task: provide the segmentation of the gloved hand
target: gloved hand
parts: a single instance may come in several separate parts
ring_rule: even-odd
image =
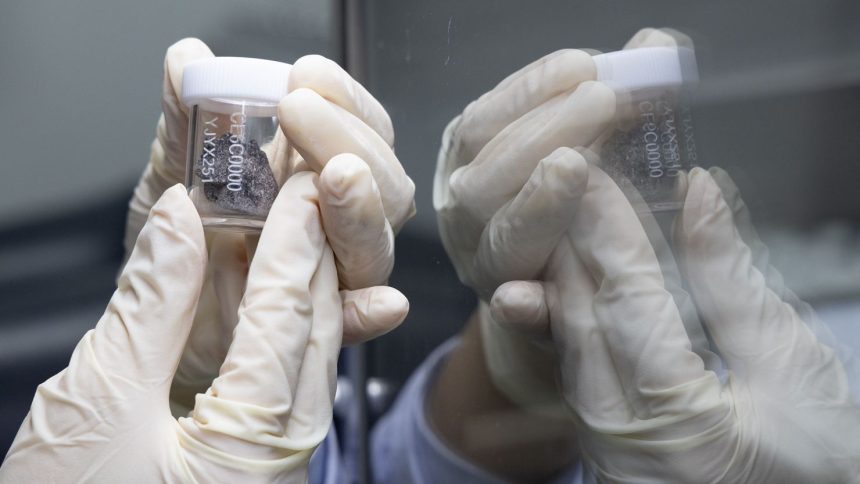
[[[575,204],[585,187],[581,183],[586,161],[596,165],[600,162],[590,148],[597,150],[614,125],[617,105],[613,91],[594,80],[597,74],[589,52],[570,50],[555,52],[518,71],[469,106],[446,129],[437,167],[434,197],[442,238],[462,281],[477,291],[481,300],[478,315],[487,365],[496,386],[521,406],[541,412],[557,413],[562,402],[556,386],[558,361],[549,341],[548,312],[539,279],[550,254],[569,227]],[[688,295],[683,289],[670,249],[657,252],[669,288],[685,315],[684,322],[696,350],[711,369],[720,365],[716,356],[707,349],[707,340]],[[623,49],[691,44],[690,39],[673,30],[644,28],[635,34]],[[663,237],[656,224],[648,235],[657,238]],[[530,173],[539,158],[554,150],[552,155],[540,161],[536,170]]]
[[[811,311],[783,286],[777,272],[767,265],[767,255],[751,226],[745,206],[724,171],[695,169],[689,173],[685,206],[675,222],[675,244],[687,282],[712,338],[730,372],[724,384],[693,350],[679,309],[666,287],[656,253],[647,233],[654,219],[641,221],[617,185],[599,168],[590,166],[586,191],[578,204],[571,229],[549,261],[543,290],[553,338],[560,356],[563,392],[579,423],[578,434],[584,463],[599,481],[624,482],[855,482],[860,480],[860,412],[850,395],[844,368],[834,349],[815,336],[826,331],[814,321]]]
[[[282,180],[296,172],[311,169],[320,173],[319,202],[326,234],[334,251],[340,279],[344,318],[344,344],[350,344],[371,339],[393,329],[404,319],[408,310],[408,301],[398,290],[384,286],[393,266],[393,235],[414,212],[414,188],[390,148],[393,143],[393,129],[387,113],[375,99],[336,64],[318,56],[307,56],[294,63],[288,83],[294,94],[285,98],[281,111],[281,130],[267,150],[274,169]],[[184,415],[193,404],[194,395],[208,388],[225,358],[237,320],[236,313],[246,282],[248,268],[256,243],[256,238],[226,233],[207,234],[209,262],[193,327],[170,393],[175,415]],[[188,119],[187,110],[180,100],[183,70],[186,63],[213,55],[207,46],[197,39],[183,39],[169,48],[165,57],[162,105],[163,109],[148,165],[136,189],[130,205],[125,243],[129,253],[152,205],[166,188],[184,180]],[[304,150],[300,134],[317,138]],[[292,100],[310,98],[319,102],[309,107]],[[299,148],[311,162],[305,162],[294,147]],[[336,123],[330,122],[331,112],[339,116]],[[286,139],[284,132],[289,132],[296,142]],[[290,111],[297,108],[305,110],[299,115]]]
[[[476,291],[480,297],[479,318],[486,362],[495,386],[523,407],[543,411],[560,408],[561,400],[555,384],[558,363],[550,346],[539,342],[548,338],[545,320],[534,319],[545,310],[543,298],[530,293],[533,285],[523,281],[500,287],[504,282],[537,279],[553,250],[570,225],[574,207],[585,187],[580,182],[586,169],[585,149],[603,133],[613,120],[616,104],[613,90],[595,81],[596,71],[590,53],[578,50],[563,50],[551,54],[517,71],[467,107],[445,130],[434,183],[434,199],[442,240],[462,282]],[[531,321],[542,327],[528,336],[510,328],[509,322],[519,329]]]
[[[635,214],[624,193],[593,161],[586,175],[572,181],[572,185],[589,187],[569,209],[577,215],[541,274],[547,281],[511,281],[498,288],[491,303],[495,319],[520,330],[518,334],[550,332],[559,356],[563,394],[577,421],[582,459],[598,480],[617,482],[848,482],[858,479],[860,413],[849,395],[843,367],[810,308],[784,287],[778,273],[767,263],[767,252],[756,236],[737,190],[722,170],[694,170],[686,180],[688,200],[676,224],[674,245],[684,271],[680,271],[655,219]],[[724,382],[711,369],[719,366],[698,323],[699,311],[728,367]],[[628,45],[671,45],[675,38],[650,28],[637,34]],[[694,294],[692,301],[681,289],[681,273]]]
[[[29,412],[0,470],[0,482],[306,482],[309,457],[328,432],[331,423],[342,318],[334,256],[326,241],[318,210],[317,174],[299,172],[286,182],[272,208],[250,268],[233,340],[220,373],[206,393],[198,395],[191,415],[175,420],[168,407],[169,388],[190,332],[207,265],[206,247],[201,222],[183,186],[170,187],[155,204],[118,282],[118,287],[98,324],[78,344],[67,368],[39,386]]]

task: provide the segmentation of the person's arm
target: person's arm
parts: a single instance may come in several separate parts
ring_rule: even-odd
[[[456,396],[446,392],[457,389],[449,387],[440,392],[436,387],[440,377],[454,368],[462,367],[463,362],[450,359],[457,353],[467,356],[469,345],[458,336],[451,339],[433,351],[412,374],[389,411],[378,421],[371,434],[371,463],[374,482],[378,484],[405,484],[427,482],[467,482],[471,484],[502,484],[506,482],[551,482],[561,484],[578,484],[584,482],[582,468],[575,463],[565,466],[562,462],[560,472],[554,472],[541,462],[533,467],[534,473],[526,468],[500,467],[493,463],[480,462],[448,440],[435,425],[440,419],[433,416],[431,399],[442,395]],[[469,424],[467,417],[449,414],[441,417],[447,425]],[[521,414],[515,407],[512,413],[506,413],[505,418],[522,418],[523,426],[528,426],[530,417]],[[477,400],[470,394],[465,394],[460,402],[470,405]],[[570,447],[557,449],[556,455],[567,451]],[[545,428],[535,427],[542,435]],[[507,435],[508,441],[519,436]],[[481,412],[475,412],[476,417],[481,418]],[[505,450],[500,456],[510,456]],[[520,437],[524,427],[519,427]],[[486,401],[498,401],[495,397]],[[537,445],[530,448],[538,449]]]
[[[546,482],[555,476],[567,472],[577,464],[578,456],[575,427],[569,418],[530,413],[512,401],[493,384],[487,367],[476,313],[471,318],[460,337],[460,342],[442,363],[435,381],[431,384],[427,402],[428,418],[432,427],[443,441],[463,457],[496,475],[519,482]]]

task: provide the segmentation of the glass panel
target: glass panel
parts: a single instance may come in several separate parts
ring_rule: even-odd
[[[860,303],[858,233],[860,198],[854,184],[858,158],[856,144],[860,115],[854,107],[860,92],[860,32],[853,21],[860,12],[855,2],[839,1],[797,4],[725,2],[715,4],[663,1],[634,4],[615,1],[565,2],[461,2],[368,1],[368,86],[387,108],[395,123],[398,156],[415,183],[418,214],[397,239],[398,260],[391,282],[409,297],[412,311],[402,327],[372,343],[369,374],[399,389],[401,404],[425,402],[423,430],[460,458],[458,469],[475,479],[485,471],[511,480],[579,482],[564,473],[581,471],[619,478],[637,464],[655,473],[634,475],[638,479],[700,481],[720,465],[718,443],[707,448],[708,462],[697,461],[702,454],[673,454],[687,463],[674,469],[655,448],[614,446],[606,434],[632,432],[633,426],[586,412],[640,403],[631,387],[684,382],[689,368],[701,364],[725,397],[728,376],[776,400],[788,386],[804,396],[786,397],[771,409],[785,414],[777,422],[801,421],[781,440],[763,432],[760,450],[772,456],[775,474],[789,469],[806,476],[851,474],[850,466],[809,469],[804,463],[786,464],[804,449],[833,438],[803,434],[807,428],[827,428],[831,417],[853,427],[849,399],[836,418],[820,411],[801,411],[819,390],[837,393],[859,389],[849,356],[860,344]],[[559,289],[559,279],[568,280],[573,269],[554,251],[547,265],[531,272],[522,267],[530,249],[546,240],[535,234],[534,246],[480,260],[489,220],[503,205],[490,194],[512,178],[521,182],[551,149],[534,141],[579,122],[584,127],[552,146],[577,146],[579,132],[601,114],[594,105],[580,111],[581,121],[547,114],[564,111],[551,105],[574,91],[572,82],[524,110],[541,86],[565,85],[563,76],[574,77],[576,61],[533,75],[530,85],[511,88],[468,112],[467,106],[494,88],[522,67],[561,49],[584,49],[591,55],[619,50],[627,46],[695,45],[699,82],[690,84],[697,165],[707,169],[731,207],[738,237],[749,247],[753,274],[719,273],[721,264],[692,273],[678,243],[676,212],[639,215],[663,273],[664,283],[695,354],[687,359],[653,358],[654,348],[672,348],[674,336],[652,318],[609,316],[594,333],[562,329],[582,321],[558,315],[572,310],[576,294]],[[457,266],[462,280],[488,302],[499,284],[517,277],[555,283],[549,299],[551,332],[535,335],[499,330],[488,311],[475,313],[475,293],[457,282]],[[792,341],[789,328],[811,328],[815,351],[838,354],[834,372],[848,371],[848,379],[822,377],[821,387],[790,384],[778,392],[771,385],[791,375],[810,378],[822,360],[806,360],[797,351],[769,364],[805,368],[795,373],[780,370],[756,372],[753,355]],[[576,347],[623,336],[633,338],[627,350],[645,359],[632,369],[619,369],[621,355]],[[680,439],[679,427],[654,425],[640,413],[642,438]],[[397,425],[384,418],[377,427],[375,446],[408,446],[392,429]],[[750,301],[765,294],[785,303],[781,317],[752,312]],[[581,158],[610,172],[604,144],[592,138]],[[454,479],[436,466],[409,465],[410,471],[439,482]],[[611,325],[634,321],[654,328],[641,333],[613,335]],[[749,325],[733,332],[713,328],[727,313]],[[856,441],[816,455],[829,463],[842,451],[854,456]],[[483,162],[483,167],[450,183],[448,177],[458,166]],[[627,394],[607,390],[606,379],[618,372]],[[425,401],[403,384],[410,379],[424,383]],[[645,26],[662,28],[654,37],[629,40]],[[449,130],[449,152],[442,137],[447,124],[462,112],[465,119]],[[570,233],[572,251],[584,252],[582,234]],[[643,463],[642,456],[649,453],[666,468],[656,470]],[[497,248],[515,244],[503,231],[495,233]],[[590,284],[600,280],[600,269],[586,262]],[[619,262],[619,278],[642,268]],[[433,196],[455,214],[434,211]],[[606,208],[597,223],[606,225],[615,212]],[[634,181],[635,197],[653,197]],[[439,165],[446,162],[455,164],[439,179]],[[578,305],[600,306],[595,300],[579,297]],[[442,363],[427,356],[441,346]],[[711,221],[712,237],[733,233],[719,230]],[[685,197],[690,187],[670,185]],[[588,342],[570,340],[574,336],[599,338]],[[754,295],[743,292],[753,287],[766,292]],[[757,481],[755,472],[737,480]],[[663,129],[660,142],[675,135]],[[568,397],[557,409],[559,391]],[[405,467],[376,462],[385,469]],[[715,255],[704,250],[697,261]],[[543,119],[529,123],[519,116]]]

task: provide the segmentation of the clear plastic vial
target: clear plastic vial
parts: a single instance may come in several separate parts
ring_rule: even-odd
[[[613,52],[594,56],[598,80],[604,82],[616,91],[619,104],[617,122],[613,132],[601,142],[600,150],[601,167],[624,187],[631,185],[639,194],[632,198],[636,210],[656,212],[679,209],[683,203],[684,190],[680,182],[682,175],[698,164],[691,112],[685,99],[688,86],[697,81],[697,71],[692,49],[684,47],[650,47]]]
[[[189,107],[189,121],[186,180],[189,195],[198,211],[204,226],[209,229],[257,232],[261,229],[280,187],[284,181],[276,178],[282,171],[271,165],[274,160],[272,143],[278,130],[277,105],[286,94],[290,65],[269,60],[229,57],[214,57],[190,63],[183,69],[182,102]]]

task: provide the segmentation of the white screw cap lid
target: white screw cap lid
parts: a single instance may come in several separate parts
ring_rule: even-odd
[[[619,90],[634,91],[643,89],[663,87],[675,87],[687,83],[695,82],[699,79],[693,50],[685,47],[647,47],[600,54],[593,57],[596,66],[597,80],[603,82],[613,88]]]
[[[287,93],[287,86],[291,65],[270,60],[236,57],[213,57],[192,62],[185,66],[183,73],[181,101],[189,107],[208,99],[223,99],[264,104],[277,104]]]

